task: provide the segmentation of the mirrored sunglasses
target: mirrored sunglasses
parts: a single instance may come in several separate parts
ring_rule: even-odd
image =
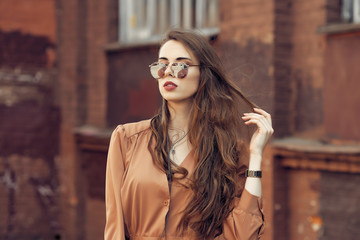
[[[170,68],[174,76],[175,77],[180,79],[185,78],[188,72],[188,68],[192,66],[201,66],[199,65],[192,65],[182,62],[175,62],[170,65]],[[169,64],[170,63],[155,62],[150,65],[149,66],[151,74],[155,79],[158,79],[164,77],[165,73],[166,70]]]

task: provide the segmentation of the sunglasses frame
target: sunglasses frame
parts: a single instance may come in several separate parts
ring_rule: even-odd
[[[155,62],[149,65],[151,75],[156,79],[159,79],[165,76],[165,72],[169,65],[170,65],[171,72],[173,73],[176,78],[180,78],[181,79],[186,77],[188,73],[188,68],[194,66],[202,66],[200,65],[190,64],[183,62],[164,63],[160,62]],[[156,71],[157,73],[154,73],[153,72],[151,69],[156,66],[161,66],[163,67],[159,67]],[[176,71],[172,68],[175,66],[180,66],[183,67],[179,70],[176,70]],[[158,74],[159,70],[163,69],[163,75],[161,76]],[[187,70],[183,73],[183,75],[179,77],[179,73],[183,70]]]

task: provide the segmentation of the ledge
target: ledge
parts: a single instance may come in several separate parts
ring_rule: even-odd
[[[360,173],[360,144],[334,144],[311,140],[296,138],[284,138],[272,142],[272,147],[274,151],[274,158],[282,167],[297,169],[306,169],[337,172]]]
[[[102,152],[107,153],[112,130],[108,129],[101,129],[90,126],[82,126],[75,129],[74,128],[74,132],[78,146],[81,151],[85,151]]]
[[[331,24],[319,27],[317,30],[318,33],[323,34],[336,34],[341,33],[356,32],[360,32],[360,23],[337,23],[335,24]]]

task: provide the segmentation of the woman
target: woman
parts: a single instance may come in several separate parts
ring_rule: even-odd
[[[261,165],[263,149],[273,132],[270,115],[247,100],[236,85],[225,76],[220,60],[206,39],[192,32],[184,31],[170,31],[160,49],[158,61],[150,65],[151,74],[157,81],[163,100],[162,107],[158,114],[150,120],[117,126],[112,135],[108,155],[106,183],[106,210],[107,221],[105,229],[105,239],[242,239],[259,239],[263,231],[263,220],[261,200]],[[246,140],[247,125],[252,125],[257,128],[248,144]]]

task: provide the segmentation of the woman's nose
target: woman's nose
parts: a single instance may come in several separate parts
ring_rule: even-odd
[[[172,64],[168,64],[168,65],[165,70],[164,74],[165,78],[167,75],[174,77],[173,73],[172,68],[171,69]]]

